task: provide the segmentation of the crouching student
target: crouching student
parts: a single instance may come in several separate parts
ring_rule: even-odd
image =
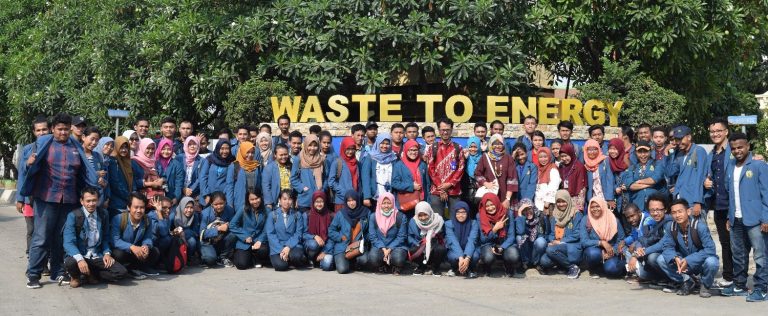
[[[231,222],[231,232],[238,238],[234,249],[233,262],[236,268],[240,270],[248,269],[255,266],[260,269],[265,261],[269,260],[269,248],[267,244],[267,237],[265,226],[267,219],[267,212],[264,206],[262,197],[259,191],[249,190],[246,194],[247,204],[236,213]],[[249,142],[243,142],[242,146]]]
[[[189,196],[184,196],[169,217],[172,219],[172,235],[178,236],[184,239],[187,245],[188,261],[190,265],[194,265],[199,264],[199,242],[200,220],[200,213],[195,211],[196,204],[194,198]]]
[[[579,277],[580,271],[579,264],[581,260],[582,252],[582,246],[580,240],[580,229],[582,224],[583,216],[574,202],[569,190],[562,189],[557,192],[555,206],[550,222],[551,229],[545,254],[540,258],[540,264],[543,268],[548,269],[558,267],[567,269],[567,275],[569,279],[575,279]]]
[[[656,260],[663,250],[661,240],[665,234],[665,228],[671,220],[670,216],[666,214],[668,207],[668,200],[664,194],[658,193],[654,193],[648,197],[645,208],[649,211],[648,215],[643,215],[637,210],[629,207],[629,212],[625,208],[625,215],[632,228],[632,235],[636,235],[631,243],[626,243],[625,258],[628,258],[627,268],[630,273],[636,273],[640,281],[652,281],[659,285],[665,282],[667,278],[661,270]]]
[[[422,201],[415,206],[415,216],[410,222],[408,229],[409,260],[418,264],[417,268],[414,272],[415,275],[430,275],[440,276],[440,266],[447,254],[447,250],[444,244],[444,235],[443,231],[444,221],[441,215],[434,212],[430,203]],[[431,270],[427,270],[427,265],[431,266]]]
[[[328,230],[329,240],[333,241],[333,259],[336,269],[339,274],[345,274],[352,272],[352,261],[356,262],[358,266],[366,266],[369,259],[370,247],[369,241],[367,237],[368,230],[370,210],[363,205],[361,196],[358,192],[350,190],[345,193],[345,205],[334,218]]]
[[[116,262],[111,254],[109,238],[109,223],[107,210],[98,209],[99,199],[99,190],[95,188],[85,188],[81,193],[80,203],[83,206],[68,213],[63,232],[63,245],[66,255],[64,262],[65,267],[71,278],[69,287],[76,288],[81,285],[81,277],[85,276],[91,284],[98,283],[99,278],[105,281],[113,282],[127,275],[127,270],[121,264]]]
[[[170,210],[172,206],[172,202],[170,198],[163,196],[156,196],[151,200],[149,202],[153,210],[148,213],[148,216],[152,222],[154,233],[154,245],[158,248],[162,262],[166,262],[165,258],[169,255],[169,251],[171,247],[173,235],[171,230],[172,222],[170,215]]]
[[[463,201],[459,201],[453,206],[451,219],[445,223],[447,255],[448,261],[452,268],[449,272],[447,276],[463,275],[469,278],[477,278],[476,268],[479,258],[479,251],[476,251],[479,238],[479,228],[477,220],[471,219],[469,215],[470,209],[468,204]]]
[[[518,206],[518,215],[515,219],[517,244],[520,251],[523,272],[530,267],[536,267],[541,274],[545,274],[544,270],[539,266],[539,262],[546,249],[548,242],[547,238],[550,230],[549,222],[550,218],[536,207],[531,200],[523,199]],[[541,158],[547,158],[542,155]]]
[[[401,270],[405,264],[407,259],[407,250],[406,246],[407,230],[406,224],[408,221],[406,215],[395,209],[395,198],[390,192],[383,192],[379,197],[376,206],[376,211],[369,216],[369,230],[368,234],[372,246],[370,253],[369,267],[371,271],[376,271],[385,272],[387,268],[391,268],[393,275],[399,275]]]
[[[687,201],[683,199],[678,199],[672,202],[671,211],[672,222],[662,241],[663,252],[657,259],[658,264],[667,277],[680,286],[676,294],[684,296],[695,290],[694,276],[700,276],[699,296],[705,298],[711,297],[710,289],[719,268],[719,261],[714,242],[705,223],[699,223],[698,219],[689,215],[691,210]]]
[[[477,217],[480,229],[479,239],[480,249],[479,255],[481,261],[484,266],[486,276],[490,276],[492,272],[492,267],[496,259],[502,259],[504,264],[505,274],[510,277],[514,276],[514,270],[520,261],[520,256],[515,237],[515,231],[514,216],[511,210],[505,213],[503,207],[496,194],[490,193],[486,193],[481,200]]]
[[[588,214],[582,225],[580,237],[584,251],[584,259],[589,270],[591,278],[599,278],[601,272],[610,278],[618,278],[623,276],[626,272],[624,260],[620,258],[621,254],[618,251],[618,245],[620,241],[624,239],[624,232],[619,221],[609,209],[606,201],[600,197],[593,197],[588,205]]]
[[[332,252],[332,243],[329,243],[328,233],[328,229],[334,217],[335,213],[328,208],[331,202],[323,191],[317,191],[313,193],[311,207],[309,211],[303,215],[306,229],[303,236],[303,241],[307,257],[312,264],[320,267],[325,271],[329,271],[333,269],[333,256],[329,254]]]
[[[113,247],[112,251],[116,260],[121,264],[127,268],[131,276],[136,279],[144,279],[148,275],[157,273],[151,268],[155,266],[159,259],[159,250],[154,246],[153,237],[154,228],[151,220],[146,216],[145,211],[147,201],[145,197],[138,193],[130,193],[128,201],[128,211],[114,216],[111,221],[111,232]]]
[[[214,267],[218,264],[224,265],[226,267],[233,267],[234,265],[231,260],[232,255],[237,239],[235,235],[230,233],[230,223],[235,214],[234,209],[227,204],[227,200],[225,194],[220,191],[215,191],[208,195],[210,204],[207,208],[202,211],[201,222],[201,245],[200,247],[201,259],[204,265],[209,268]]]
[[[306,263],[306,259],[302,245],[302,237],[305,230],[304,222],[300,213],[292,207],[294,202],[291,190],[283,190],[279,193],[278,200],[278,206],[268,213],[266,228],[268,241],[268,245],[270,250],[270,261],[275,271],[286,271],[292,266],[298,268],[303,267]]]

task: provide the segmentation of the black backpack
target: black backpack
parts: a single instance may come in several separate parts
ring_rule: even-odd
[[[692,241],[694,245],[697,249],[702,249],[702,242],[698,233],[697,228],[699,221],[697,218],[694,218],[690,226],[690,236]],[[675,242],[677,248],[680,248],[680,244],[677,237],[680,235],[680,231],[678,223],[672,223],[670,233],[674,236],[672,236]]]
[[[82,231],[85,224],[85,216],[84,212],[82,208],[78,208],[72,211],[75,217],[75,234],[79,237]],[[102,225],[110,225],[107,221],[108,216],[107,212],[99,208],[98,207],[96,211],[99,219]]]

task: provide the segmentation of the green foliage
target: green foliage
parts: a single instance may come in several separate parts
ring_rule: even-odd
[[[753,152],[761,154],[765,156],[768,155],[768,149],[766,146],[766,141],[768,141],[768,120],[763,118],[758,122],[757,129],[757,137],[753,137],[750,141],[751,145],[751,148]]]
[[[257,122],[266,122],[273,121],[273,116],[270,99],[271,96],[288,96],[295,95],[295,91],[284,82],[280,81],[266,81],[255,78],[252,78],[241,85],[227,95],[227,99],[223,105],[225,112],[225,119],[228,125],[235,126]]]
[[[619,116],[619,125],[637,126],[641,123],[647,123],[653,126],[664,125],[669,126],[675,123],[685,122],[684,113],[686,101],[683,97],[668,89],[663,88],[639,69],[640,63],[636,61],[632,62],[612,62],[607,59],[603,59],[604,72],[596,82],[576,87],[581,93],[580,98],[584,100],[595,99],[612,102],[623,100],[623,107]]]

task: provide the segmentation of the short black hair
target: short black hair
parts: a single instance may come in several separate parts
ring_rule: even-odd
[[[487,130],[488,129],[486,123],[482,121],[478,121],[480,122],[476,122],[473,128],[473,130],[475,130],[479,127],[481,127]]]
[[[440,124],[448,124],[452,129],[454,125],[454,123],[451,119],[446,117],[441,117],[443,118],[438,119],[437,124],[436,124],[439,128]]]
[[[191,120],[185,118],[183,119],[179,122],[179,125],[186,123],[190,123],[189,124],[194,126],[194,125]]]
[[[748,142],[748,139],[746,134],[741,132],[735,132],[737,133],[733,133],[729,138],[729,142],[731,142],[742,139]]]
[[[395,123],[391,125],[390,131],[400,128],[398,129],[405,129],[405,126],[403,124],[399,123]]]
[[[716,124],[721,124],[727,129],[729,126],[729,124],[726,118],[722,117],[716,117],[709,121],[708,127],[709,126]]]
[[[249,133],[255,131],[259,131],[259,129],[257,125],[248,125],[247,128],[249,132]]]
[[[624,125],[620,127],[620,128],[623,135],[627,136],[630,141],[630,142],[634,142],[635,138],[634,137],[635,134],[634,131],[631,126],[627,125]]]
[[[259,130],[265,128],[269,129],[270,133],[272,132],[272,128],[271,125],[267,124],[262,124],[259,128]]]
[[[176,123],[175,119],[169,116],[167,116],[162,119],[161,124],[162,125],[166,123],[174,123],[172,124],[176,125]]]
[[[289,135],[289,139],[298,137],[299,139],[303,138],[303,136],[301,132],[297,130],[293,130]]]
[[[527,153],[527,147],[521,142],[516,142],[513,146],[511,151],[514,152],[518,149],[518,148],[523,150],[523,151]]]
[[[85,129],[83,135],[89,135],[93,133],[97,133],[100,137],[102,135],[98,127],[94,126],[90,126]]]
[[[419,125],[414,122],[410,122],[405,125],[405,129],[411,128],[415,127],[418,131]]]
[[[138,125],[138,123],[142,121],[147,121],[145,122],[149,123],[149,120],[144,116],[139,116],[135,119],[134,124],[134,125]]]
[[[532,137],[534,137],[538,136],[542,138],[542,139],[546,141],[546,137],[542,131],[536,130],[535,130],[532,135]]]
[[[52,126],[55,126],[54,127],[59,124],[72,125],[72,118],[69,114],[61,112],[54,116],[52,122]]]
[[[217,199],[222,199],[226,204],[227,199],[225,194],[221,191],[216,191],[209,194],[210,202],[210,204],[213,204],[213,201]]]
[[[282,198],[285,194],[286,195],[290,198],[292,199],[294,198],[294,194],[292,189],[283,189],[279,191],[278,199]]]
[[[666,137],[668,134],[666,127],[662,126],[656,126],[651,129],[651,134],[655,133],[656,132],[662,132]]]
[[[536,124],[538,124],[538,120],[537,117],[531,115],[527,115],[524,119],[523,122],[525,122],[527,120],[532,119],[534,120]]]
[[[642,123],[638,125],[636,129],[639,130],[645,128],[649,129],[650,130],[652,128],[650,124],[646,123]]]
[[[332,138],[330,139],[333,140],[333,138],[330,132],[326,130],[325,130],[318,132],[318,137],[321,141],[324,137]]]
[[[247,131],[248,133],[250,130],[249,126],[245,124],[240,124],[242,125],[237,126],[237,132],[239,132],[239,130],[243,129]]]
[[[431,126],[424,126],[421,131],[422,137],[423,137],[429,132],[436,133],[435,128]]]
[[[631,210],[636,212],[641,213],[642,211],[637,205],[631,202],[626,205],[623,206],[623,210],[622,212],[626,217],[627,212]]]
[[[278,116],[277,122],[279,122],[281,120],[287,120],[290,124],[291,120],[290,117],[286,114],[285,114]]]
[[[501,124],[503,129],[505,124],[499,120],[493,120],[495,121],[491,122],[490,127],[493,128],[493,126],[498,125],[496,124]]]
[[[590,126],[588,130],[588,133],[591,137],[592,132],[596,130],[600,130],[604,135],[605,133],[605,129],[603,125],[598,124]]]
[[[233,135],[233,134],[230,128],[225,127],[221,129],[220,129],[216,136],[217,136],[218,139],[218,135],[219,136],[223,134],[227,134],[227,136],[231,139]]]
[[[559,130],[564,127],[572,131],[574,128],[574,124],[570,120],[566,120],[564,121],[560,121],[557,125],[557,129]]]
[[[90,186],[86,186],[86,187],[82,189],[80,193],[80,197],[83,198],[86,193],[99,197],[100,196],[98,188]]]
[[[289,152],[290,152],[288,146],[282,143],[279,143],[275,145],[275,149],[274,151],[275,155],[277,151],[279,149],[284,149]]]
[[[364,125],[359,123],[351,126],[351,134],[353,134],[357,132],[358,131],[362,131],[364,134],[366,130]]]
[[[319,134],[322,130],[322,128],[318,125],[312,125],[311,127],[310,125],[309,132],[311,134],[315,134],[315,135]]]
[[[145,207],[146,206],[148,205],[148,201],[145,195],[142,194],[137,192],[133,192],[129,195],[128,202],[128,206],[129,208],[132,204],[134,200],[138,200],[144,203]]]
[[[645,209],[647,210],[649,209],[649,205],[651,201],[657,201],[662,203],[665,210],[668,211],[670,207],[669,204],[669,198],[664,194],[656,192],[650,195],[645,203]]]
[[[45,123],[47,127],[50,127],[50,124],[47,117],[44,115],[39,115],[35,117],[32,123],[32,124],[34,128],[34,125]]]
[[[670,210],[672,206],[679,205],[683,205],[685,209],[691,208],[689,203],[686,199],[682,198],[679,198],[674,200],[670,203]]]

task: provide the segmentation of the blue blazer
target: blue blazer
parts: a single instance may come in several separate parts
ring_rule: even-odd
[[[723,170],[727,171],[730,164],[735,164],[735,159],[732,153],[729,142],[726,139],[724,149],[724,166]],[[715,149],[714,148],[707,154],[707,176],[714,181],[714,177],[712,173],[712,164],[714,160]],[[705,189],[704,196],[705,199],[709,199],[715,195],[714,188],[710,189]],[[715,205],[709,205],[710,208],[715,208]],[[712,203],[716,202],[713,199]],[[727,191],[727,184],[726,189]]]
[[[337,158],[334,162],[329,165],[328,181],[327,184],[328,188],[333,191],[335,196],[333,203],[336,204],[344,204],[344,194],[350,190],[354,190],[351,171],[345,162],[338,163],[342,158]],[[361,166],[358,162],[358,180],[357,187],[362,190],[362,183],[360,175]],[[341,165],[341,170],[340,177],[337,178],[339,164]]]
[[[117,161],[114,161],[108,165],[108,184],[109,208],[121,210],[127,209],[129,194],[143,188],[143,170],[135,161],[131,161],[131,168],[133,172],[132,187],[129,188],[124,176],[122,169],[118,165]]]
[[[408,248],[412,248],[420,246],[422,238],[420,231],[420,229],[416,224],[416,219],[415,217],[410,220],[408,227],[408,239],[407,237]],[[436,238],[442,237],[444,233],[445,225],[442,230],[435,235],[435,239]],[[435,245],[435,243],[432,244]],[[434,245],[433,248],[434,250]]]
[[[765,162],[753,160],[751,152],[746,159],[741,171],[741,176],[739,180],[739,198],[741,209],[743,225],[747,226],[752,226],[768,223],[768,167]],[[735,218],[735,203],[736,199],[733,181],[733,174],[736,167],[735,163],[729,165],[726,174],[726,182],[728,186],[729,196],[729,221],[733,226]]]
[[[519,191],[518,192],[518,200],[526,199],[534,200],[535,193],[538,180],[538,169],[529,159],[523,166],[523,171],[518,170],[518,165],[515,161],[514,167],[518,174]]]
[[[597,170],[599,174],[604,196],[606,201],[615,201],[615,177],[609,165],[608,158],[607,158],[602,162],[600,163]],[[587,184],[587,193],[585,199],[587,205],[592,198],[594,190],[593,189],[593,183],[592,178],[594,173],[588,170],[587,171],[587,176],[586,180]]]
[[[362,190],[362,198],[375,200],[378,197],[377,188],[378,181],[384,183],[387,181],[383,179],[377,179],[376,174],[376,170],[378,163],[367,155],[361,160],[361,175],[363,187]],[[392,161],[392,177],[389,182],[392,186],[395,177],[395,173],[398,172],[396,165],[399,161]],[[411,185],[413,181],[409,171],[407,177],[411,179]],[[395,188],[393,186],[390,192]],[[406,178],[401,181],[408,180]],[[402,186],[401,189],[405,189]],[[399,184],[402,185],[402,182]]]
[[[192,224],[188,227],[183,228],[185,241],[192,238],[199,240],[200,225],[201,218],[200,213],[194,211],[193,215],[193,219]],[[176,212],[175,208],[171,210],[169,217],[171,220],[171,229],[175,229],[177,226],[175,222],[175,216]]]
[[[311,234],[308,230],[309,230],[309,212],[302,213],[302,219],[304,224],[305,230],[302,237],[305,246],[307,241],[314,240],[315,235]],[[325,239],[325,244],[322,250],[323,253],[330,254],[333,250],[334,245],[330,238]],[[315,258],[310,258],[313,260]],[[330,228],[330,222],[329,225]]]
[[[671,264],[676,256],[683,258],[687,261],[689,267],[700,267],[708,257],[717,257],[715,244],[710,234],[709,229],[705,222],[699,222],[697,226],[697,232],[702,244],[700,248],[696,247],[692,238],[688,238],[687,243],[683,241],[682,232],[673,236],[671,232],[671,227],[674,223],[670,222],[667,227],[667,232],[661,241],[663,249],[662,256]],[[690,216],[689,225],[693,222],[694,218]],[[676,247],[679,242],[680,247]],[[676,243],[674,238],[678,239]]]
[[[233,206],[233,194],[231,188],[227,186],[227,175],[231,174],[230,169],[234,167],[230,164],[226,167],[221,167],[211,163],[209,163],[208,159],[204,159],[201,168],[200,187],[201,191],[200,198],[200,204],[205,206],[205,196],[217,191],[221,191],[226,195],[227,201],[227,205]]]
[[[445,222],[446,244],[448,251],[448,256],[453,257],[461,257],[466,256],[472,258],[476,252],[477,246],[479,242],[479,233],[480,231],[478,221],[473,219],[466,219],[470,221],[470,233],[468,237],[467,242],[464,248],[462,248],[454,230],[453,220],[449,220]]]
[[[583,218],[583,214],[581,212],[577,212],[572,219],[564,229],[564,234],[560,242],[564,244],[575,244],[581,247],[580,239],[581,235],[581,230]],[[556,220],[553,215],[550,220],[550,227],[551,227],[549,236],[547,237],[547,241],[551,242],[551,241],[555,240],[555,232]]]
[[[333,243],[332,255],[343,254],[350,242],[352,229],[352,226],[342,214],[337,214],[331,223],[328,230],[328,237]],[[369,226],[369,222],[370,210],[368,213],[360,219],[361,228],[360,233],[355,239],[355,241],[366,240],[366,251],[370,251],[370,238],[368,238]],[[342,240],[343,236],[346,240]]]
[[[550,234],[554,236],[552,232],[554,227],[550,226],[551,223],[551,219],[540,215],[540,219],[537,225],[538,232],[537,237],[541,237],[545,238],[547,242],[551,241],[549,238]],[[517,237],[517,239],[522,239],[528,232],[526,225],[525,217],[519,216],[514,219],[515,228]]]
[[[163,170],[161,163],[159,162],[156,163],[156,169],[161,177],[165,179],[167,186],[166,197],[172,199],[176,199],[180,200],[182,196],[182,190],[184,183],[185,172],[182,167],[177,160],[171,159],[167,168]]]
[[[280,185],[281,181],[278,163],[274,162],[267,165],[262,176],[262,191],[264,196],[263,199],[265,205],[271,205],[275,208],[277,207],[277,203],[280,190]]]
[[[266,230],[270,251],[270,255],[276,255],[280,253],[284,247],[294,248],[302,245],[302,237],[305,231],[304,222],[299,213],[295,210],[290,210],[288,217],[288,225],[286,226],[283,220],[282,211],[278,206],[275,210],[268,212],[268,216],[266,222]]]
[[[153,223],[153,243],[161,248],[165,248],[171,245],[171,237],[170,233],[172,221],[170,217],[160,220],[157,217],[157,210],[152,210],[147,215]]]
[[[17,177],[19,186],[25,181],[27,168],[26,160],[31,156],[33,144],[32,143],[24,146],[21,152],[21,156],[17,170]],[[31,204],[30,196],[22,196],[20,187],[15,194],[17,202],[21,202],[27,204]]]
[[[90,230],[86,217],[79,235],[77,235],[75,226],[76,222],[74,212],[70,212],[67,216],[63,229],[63,247],[67,255],[73,257],[78,255],[83,256],[87,253],[87,240]],[[111,253],[109,241],[111,237],[109,230],[110,226],[109,222],[103,222],[98,216],[98,212],[102,212],[106,213],[106,210],[96,209],[97,216],[96,220],[99,232],[99,241],[94,247],[97,251],[96,255],[102,257],[107,253]],[[83,210],[83,213],[87,215],[87,211]]]
[[[706,150],[700,146],[693,143],[689,155],[680,155],[680,151],[675,153],[674,162],[667,166],[668,172],[672,175],[677,175],[677,180],[674,185],[674,192],[673,196],[679,196],[686,199],[692,205],[695,203],[704,204],[704,189],[703,185],[709,170],[708,158]],[[696,155],[696,161],[692,159],[695,151]]]
[[[303,207],[307,208],[311,207],[311,199],[314,192],[321,190],[325,190],[327,186],[327,169],[323,169],[323,173],[321,181],[322,187],[317,186],[315,177],[312,170],[307,168],[300,168],[300,161],[299,157],[295,157],[292,162],[291,175],[290,179],[291,185],[298,195],[296,201],[299,208]],[[304,191],[304,187],[308,187],[308,190]]]
[[[236,249],[245,250],[250,250],[252,245],[245,242],[250,236],[253,243],[260,241],[262,242],[262,247],[267,247],[267,236],[265,226],[268,214],[263,210],[256,214],[252,211],[243,209],[237,211],[230,224],[230,230],[237,238]]]
[[[368,235],[372,245],[375,248],[381,249],[383,248],[396,249],[398,248],[407,250],[406,245],[407,227],[408,219],[404,214],[396,210],[393,210],[397,222],[384,234],[381,232],[376,221],[376,216],[374,212],[369,215]]]
[[[395,197],[395,208],[400,210],[398,195],[397,193],[404,192],[402,193],[410,192],[414,192],[413,182],[414,182],[413,176],[408,168],[401,160],[394,161],[392,181],[392,192]],[[422,188],[422,192],[425,192],[425,197],[429,197],[429,189],[431,186],[431,179],[428,174],[427,165],[423,160],[419,164],[418,169],[421,176]]]
[[[43,183],[48,180],[49,175],[43,173],[41,164],[45,161],[47,164],[48,151],[51,144],[55,141],[52,135],[42,135],[36,140],[35,145],[37,149],[35,161],[30,166],[26,167],[26,172],[24,180],[18,190],[22,196],[26,197],[31,196],[39,180]],[[83,169],[77,176],[77,182],[75,185],[76,192],[80,192],[81,189],[87,186],[94,187],[98,187],[98,177],[95,170],[87,160],[83,149],[79,142],[72,137],[67,140],[77,148]],[[50,191],[57,191],[61,188],[51,187]]]
[[[219,233],[216,228],[207,228],[208,225],[216,220],[217,217],[222,221],[230,223],[235,214],[234,209],[229,206],[225,205],[224,209],[221,214],[216,214],[212,206],[208,207],[202,211],[201,220],[200,226],[201,234],[203,240],[216,237]]]
[[[247,178],[249,173],[244,168],[237,168],[239,169],[237,177],[233,176],[236,168],[229,168],[227,178],[228,183],[227,186],[232,188],[233,198],[232,205],[235,209],[237,211],[244,209],[247,202],[246,196],[248,188],[247,185]],[[255,174],[255,181],[254,183],[256,191],[261,192],[262,190],[262,177],[261,168],[257,168],[249,174]]]
[[[193,164],[190,184],[187,188],[191,189],[193,192],[192,196],[196,196],[200,195],[200,175],[202,166],[203,158],[197,156]],[[186,159],[184,153],[178,155],[174,158],[178,163],[179,166],[184,174],[182,180],[182,186],[183,188],[186,181]]]
[[[634,164],[628,169],[622,173],[621,179],[621,183],[625,185],[629,191],[629,197],[632,203],[636,204],[640,209],[647,212],[645,204],[648,198],[654,193],[664,191],[664,186],[663,182],[664,178],[664,169],[654,160],[650,159],[647,163],[645,171],[641,171],[641,167],[638,163]],[[635,181],[650,178],[655,182],[654,186],[640,190],[633,191],[629,188]]]
[[[508,210],[507,215],[508,220],[505,225],[507,233],[505,238],[501,239],[498,234],[493,232],[492,230],[485,234],[482,230],[480,224],[480,215],[475,216],[478,223],[479,243],[480,247],[500,245],[501,248],[505,249],[511,246],[517,246],[516,235],[516,231],[517,227],[516,223],[516,219],[512,210]]]
[[[580,232],[581,233],[580,237],[583,249],[591,247],[598,247],[599,245],[600,238],[592,228],[586,226],[589,222],[588,218],[584,218],[581,225]],[[617,225],[617,233],[612,239],[608,241],[613,247],[614,251],[618,253],[618,247],[619,241],[623,240],[625,236],[624,231],[619,219],[616,219]]]
[[[111,229],[112,245],[116,248],[125,251],[130,251],[130,247],[135,245],[140,246],[146,245],[153,248],[154,226],[152,220],[148,219],[146,221],[142,218],[135,232],[130,222],[130,218],[129,217],[124,231],[120,231],[120,227],[122,214],[123,213],[113,216],[111,223]]]

